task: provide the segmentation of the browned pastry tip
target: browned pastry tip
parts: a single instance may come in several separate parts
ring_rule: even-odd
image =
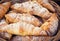
[[[1,4],[7,8],[9,8],[11,6],[11,2],[6,2]]]
[[[56,33],[58,26],[58,19],[56,14],[55,13],[42,25],[41,27],[43,30],[44,28],[45,32],[46,30],[49,35],[54,35]]]
[[[43,6],[53,12],[55,12],[55,10],[53,6],[49,3],[49,0],[34,0],[32,1],[36,1]]]
[[[7,2],[0,4],[0,19],[3,18],[3,17],[7,12],[11,4],[10,2]]]

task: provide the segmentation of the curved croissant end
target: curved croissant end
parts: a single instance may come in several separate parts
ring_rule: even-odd
[[[0,19],[5,15],[9,8],[11,4],[10,2],[6,2],[2,4],[0,4]]]
[[[49,35],[54,35],[56,33],[58,25],[58,19],[56,14],[53,14],[41,27],[42,29],[46,31]]]
[[[55,12],[55,10],[53,6],[47,1],[49,0],[35,0],[40,4],[46,8],[53,12]],[[34,1],[36,1],[34,0],[32,0]]]

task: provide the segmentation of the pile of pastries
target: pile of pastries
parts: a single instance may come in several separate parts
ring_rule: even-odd
[[[32,36],[33,35],[33,36],[53,36],[54,34],[56,34],[57,28],[58,28],[58,19],[56,13],[54,13],[55,12],[55,10],[52,5],[48,2],[48,0],[33,0],[33,1],[27,1],[22,3],[15,3],[15,4],[11,5],[11,2],[5,2],[5,3],[2,3],[0,4],[0,36],[1,38],[0,39],[1,41],[6,41],[4,39],[10,40],[10,41],[18,41],[18,40],[14,40],[14,39],[12,39],[13,36],[16,36],[19,37],[19,36]],[[30,41],[34,41],[34,40],[30,40]],[[10,40],[11,38],[12,40]],[[20,39],[19,41],[21,41]],[[23,39],[22,41],[24,41]],[[26,39],[25,41],[27,41]],[[19,38],[22,39],[22,38]],[[3,38],[3,39],[2,39]]]

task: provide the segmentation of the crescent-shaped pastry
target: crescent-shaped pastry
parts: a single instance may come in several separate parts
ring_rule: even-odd
[[[40,21],[35,17],[29,14],[23,14],[12,12],[10,13],[5,15],[6,19],[9,23],[19,22],[20,21],[24,21],[28,23],[30,23],[36,26],[41,26],[42,22]]]
[[[1,26],[0,31],[5,31],[11,34],[18,35],[23,35],[21,36],[28,35],[47,35],[47,33],[45,31],[38,27],[35,27],[34,25],[21,21],[19,21],[19,22],[11,24],[8,25],[3,28]]]
[[[41,28],[43,29],[50,35],[54,35],[56,33],[58,25],[58,19],[56,14],[55,13],[42,25]]]
[[[23,35],[21,36],[26,35],[54,35],[54,32],[55,34],[58,26],[58,19],[56,15],[54,13],[41,27],[35,27],[34,25],[21,21],[20,21],[16,23],[10,24],[4,27],[5,28],[0,28],[0,30],[5,31],[12,34],[19,35]]]
[[[17,3],[11,6],[12,9],[17,11],[18,12],[22,12],[26,13],[26,12],[30,14],[39,16],[46,19],[50,17],[52,14],[45,8],[38,4],[38,2],[34,1],[26,1],[28,2],[21,3]]]
[[[5,39],[9,39],[13,36],[12,35],[6,32],[0,31],[0,37],[1,37]],[[0,28],[3,27],[4,29],[4,26],[8,25],[8,24],[5,19],[2,19],[0,22]]]
[[[36,1],[43,6],[53,12],[55,12],[55,11],[54,7],[50,4],[48,0],[34,0],[32,1]]]
[[[6,2],[1,4],[0,5],[0,19],[5,15],[9,8],[11,4],[10,2]]]

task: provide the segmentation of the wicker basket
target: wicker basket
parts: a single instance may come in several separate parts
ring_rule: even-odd
[[[12,41],[16,41],[18,40],[14,40],[16,38],[21,38],[21,41],[32,41],[33,38],[33,41],[59,41],[60,39],[60,27],[59,29],[60,26],[59,27],[58,25],[58,30],[55,36],[23,36],[25,37],[21,36],[15,36],[15,38],[13,38],[13,40],[9,40]],[[58,15],[59,21],[59,25],[60,25],[60,8],[58,4],[57,4],[53,1],[49,0],[49,1],[51,4],[52,6],[53,4],[53,8],[54,7],[56,11],[54,12]],[[28,0],[1,0],[0,3],[8,1],[11,1],[12,3],[13,4],[17,2],[23,2]]]

